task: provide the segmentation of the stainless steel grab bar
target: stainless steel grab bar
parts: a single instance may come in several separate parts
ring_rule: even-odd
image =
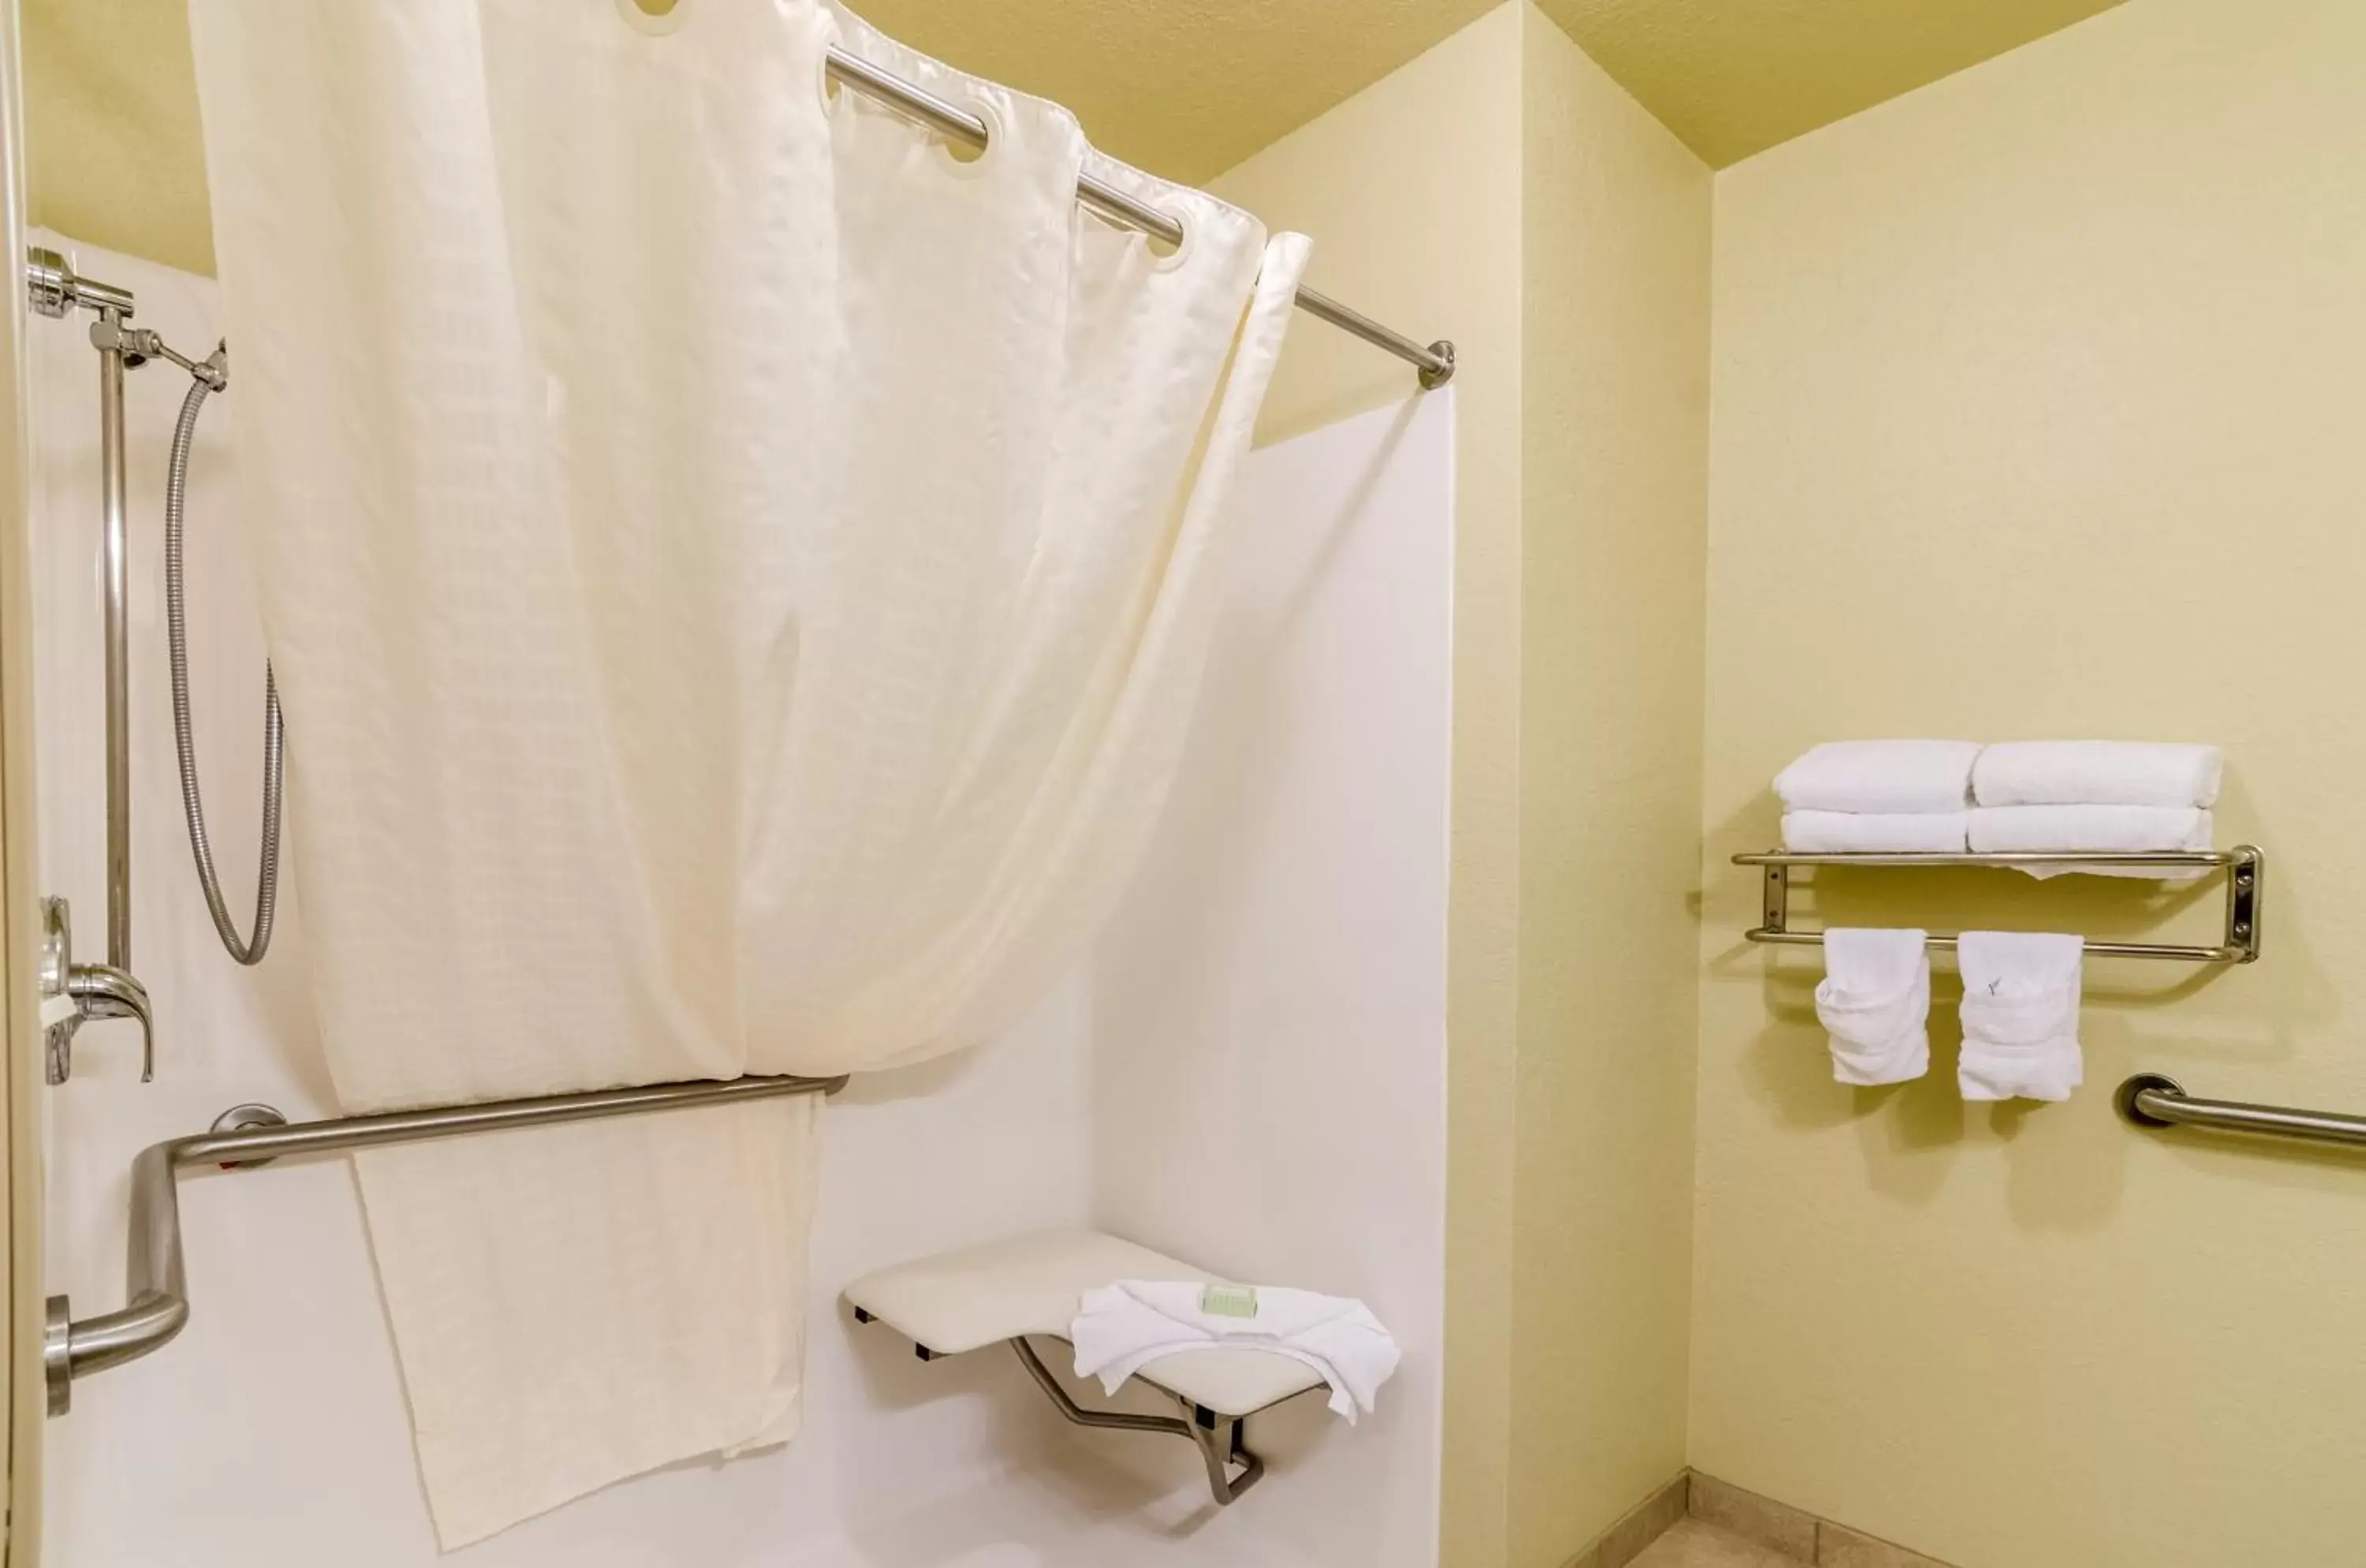
[[[239,1108],[253,1119],[236,1130],[212,1132],[152,1145],[133,1160],[126,1306],[114,1312],[74,1320],[67,1295],[50,1296],[43,1357],[51,1416],[68,1411],[73,1379],[145,1356],[175,1337],[189,1317],[177,1196],[177,1175],[184,1168],[211,1165],[232,1170],[254,1168],[284,1156],[312,1156],[468,1134],[662,1111],[710,1107],[794,1094],[835,1092],[849,1080],[839,1077],[761,1077],[669,1084],[389,1112],[287,1124],[265,1107]]]
[[[2182,1126],[2221,1132],[2349,1146],[2366,1146],[2366,1117],[2330,1112],[2192,1098],[2174,1080],[2158,1074],[2139,1074],[2122,1083],[2114,1100],[2122,1116],[2135,1125],[2156,1130]]]

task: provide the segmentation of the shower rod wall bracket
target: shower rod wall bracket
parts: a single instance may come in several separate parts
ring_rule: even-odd
[[[2089,955],[2217,964],[2250,964],[2259,957],[2266,863],[2264,852],[2252,844],[2224,851],[2139,852],[1913,853],[1820,853],[1774,852],[1733,855],[1733,863],[1763,868],[1762,924],[1742,933],[1749,942],[1778,945],[1822,945],[1824,931],[1792,930],[1789,905],[1793,870],[1803,867],[1863,867],[1898,869],[1963,868],[2155,871],[2165,876],[2219,870],[2226,874],[2223,940],[2216,945],[2089,941],[2084,949]],[[1933,950],[1953,951],[1958,943],[1955,935],[1934,934],[1928,941]]]

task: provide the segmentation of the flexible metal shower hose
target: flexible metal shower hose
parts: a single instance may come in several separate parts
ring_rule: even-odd
[[[181,408],[172,445],[165,503],[165,584],[172,705],[185,814],[197,873],[215,928],[230,954],[240,964],[253,965],[265,954],[273,931],[278,882],[284,773],[283,721],[274,677],[266,664],[265,754],[260,860],[252,936],[242,940],[227,908],[216,871],[202,804],[192,729],[184,587],[184,514],[190,449],[199,413],[212,386],[202,377],[194,379]]]

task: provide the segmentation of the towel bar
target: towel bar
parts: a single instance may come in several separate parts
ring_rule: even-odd
[[[749,1077],[732,1080],[684,1082],[372,1114],[290,1124],[266,1106],[239,1106],[216,1123],[216,1131],[152,1145],[132,1162],[126,1306],[114,1312],[74,1320],[67,1295],[48,1297],[43,1354],[50,1416],[69,1410],[73,1380],[146,1356],[176,1337],[189,1314],[177,1200],[177,1175],[182,1168],[213,1164],[230,1171],[256,1168],[282,1156],[306,1156],[645,1112],[713,1106],[803,1093],[832,1093],[847,1082],[843,1077]]]
[[[1968,867],[2052,867],[2065,870],[2093,869],[2223,870],[2227,873],[2224,941],[2215,946],[2120,942],[2088,942],[2085,951],[2090,955],[2218,964],[2249,964],[2259,959],[2260,945],[2260,908],[2265,879],[2265,853],[2256,846],[2243,845],[2225,851],[2138,852],[1910,853],[1816,853],[1778,852],[1736,854],[1733,863],[1764,868],[1763,924],[1743,933],[1748,941],[1765,944],[1821,945],[1824,932],[1792,931],[1789,925],[1790,871],[1796,867],[1947,868]],[[1929,941],[1933,950],[1951,951],[1957,945],[1955,935],[1933,934]]]
[[[2366,1146],[2366,1117],[2288,1108],[2191,1098],[2176,1081],[2158,1074],[2138,1074],[2123,1082],[2114,1099],[2123,1117],[2136,1126],[2158,1131],[2185,1125],[2204,1130],[2351,1146]]]

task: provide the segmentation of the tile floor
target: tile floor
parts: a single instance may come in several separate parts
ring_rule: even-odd
[[[1686,1519],[1670,1529],[1632,1562],[1629,1568],[1800,1568],[1799,1560],[1774,1551],[1745,1537],[1696,1519]]]

